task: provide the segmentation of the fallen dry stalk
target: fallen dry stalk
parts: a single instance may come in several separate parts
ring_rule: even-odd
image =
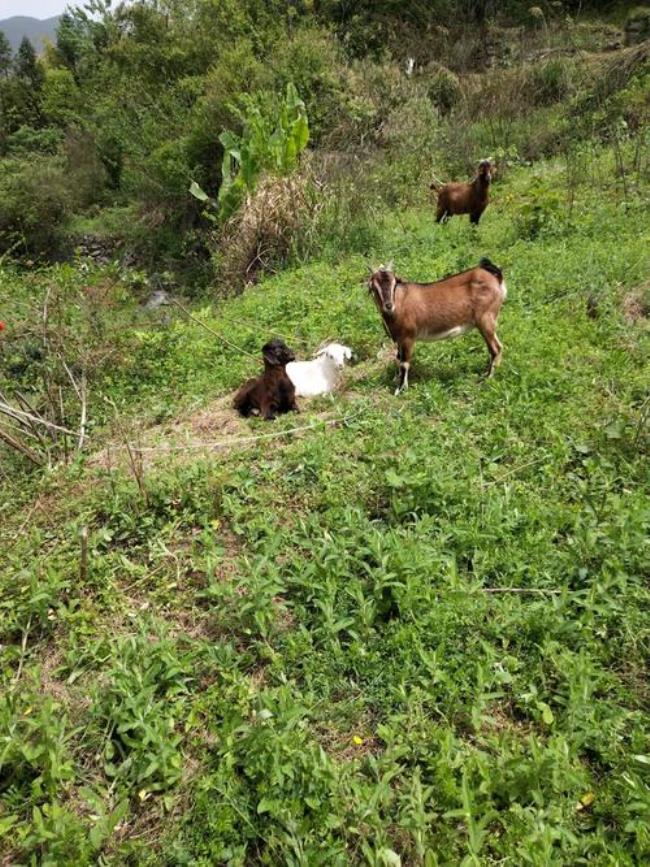
[[[37,466],[41,466],[45,463],[36,453],[23,443],[16,439],[0,427],[0,438],[8,445],[15,450],[21,453]]]
[[[146,447],[136,446],[137,450],[143,452],[154,452],[163,451],[168,452],[206,449],[213,448],[228,447],[233,445],[250,443],[255,441],[276,438],[314,429],[321,425],[330,426],[339,423],[345,423],[361,415],[361,411],[345,416],[340,416],[333,419],[318,420],[310,424],[268,433],[235,438],[213,442],[194,443],[176,446],[154,446]],[[130,446],[135,445],[124,441],[125,447],[130,451]]]
[[[67,428],[56,424],[47,420],[40,416],[35,416],[25,411],[0,401],[0,412],[14,418],[19,421],[23,420],[24,422],[31,421],[35,423],[40,424],[57,431],[74,436],[76,434]]]
[[[171,298],[171,303],[176,306],[182,311],[191,319],[203,327],[207,331],[216,337],[226,345],[240,353],[247,355],[252,358],[258,361],[258,356],[242,348],[231,342],[218,332],[205,324],[202,320],[195,316],[176,300]]]

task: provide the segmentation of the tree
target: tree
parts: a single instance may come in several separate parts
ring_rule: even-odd
[[[12,58],[12,48],[4,32],[0,30],[0,77],[5,77],[8,75],[11,68]]]
[[[17,77],[30,84],[34,91],[37,92],[41,90],[44,82],[44,74],[39,62],[33,45],[27,37],[23,37],[14,61],[14,70]]]

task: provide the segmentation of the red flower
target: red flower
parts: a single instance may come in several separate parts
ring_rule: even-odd
[[[6,327],[4,322],[2,321],[0,321],[0,332],[4,330],[5,330]]]

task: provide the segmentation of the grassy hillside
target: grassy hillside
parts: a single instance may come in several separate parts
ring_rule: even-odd
[[[330,336],[350,343],[360,358],[339,395],[302,403],[302,413],[270,424],[237,420],[229,409],[230,392],[258,366],[172,307],[145,313],[137,273],[62,265],[34,272],[0,271],[4,391],[45,375],[44,363],[30,347],[40,332],[45,297],[71,357],[82,347],[97,373],[89,394],[90,439],[83,457],[43,472],[3,453],[1,615],[0,766],[0,854],[11,864],[571,864],[634,865],[650,859],[648,704],[648,293],[647,186],[624,187],[606,150],[580,168],[556,160],[512,171],[495,187],[493,202],[476,232],[462,218],[436,227],[430,209],[396,209],[376,227],[375,262],[394,258],[399,273],[421,280],[469,266],[486,253],[505,270],[509,294],[499,322],[505,361],[491,382],[478,380],[487,355],[479,335],[417,347],[409,392],[393,398],[394,354],[362,283],[366,261],[355,255],[283,272],[233,299],[192,309],[205,324],[254,354],[269,336],[280,335],[302,355]],[[87,556],[79,537],[88,531]]]

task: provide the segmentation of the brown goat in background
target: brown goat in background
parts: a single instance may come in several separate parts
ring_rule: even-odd
[[[234,407],[242,416],[258,415],[267,420],[272,420],[279,414],[298,410],[295,398],[295,388],[286,372],[286,364],[295,360],[294,352],[281,340],[277,339],[266,343],[262,349],[264,364],[263,374],[244,383],[238,391],[234,399]]]
[[[471,223],[477,225],[489,202],[489,190],[492,178],[492,168],[490,160],[482,160],[479,165],[478,172],[475,178],[469,183],[460,183],[454,182],[441,185],[435,181],[431,183],[430,189],[437,191],[437,207],[436,222],[440,222],[454,215],[469,214]]]

